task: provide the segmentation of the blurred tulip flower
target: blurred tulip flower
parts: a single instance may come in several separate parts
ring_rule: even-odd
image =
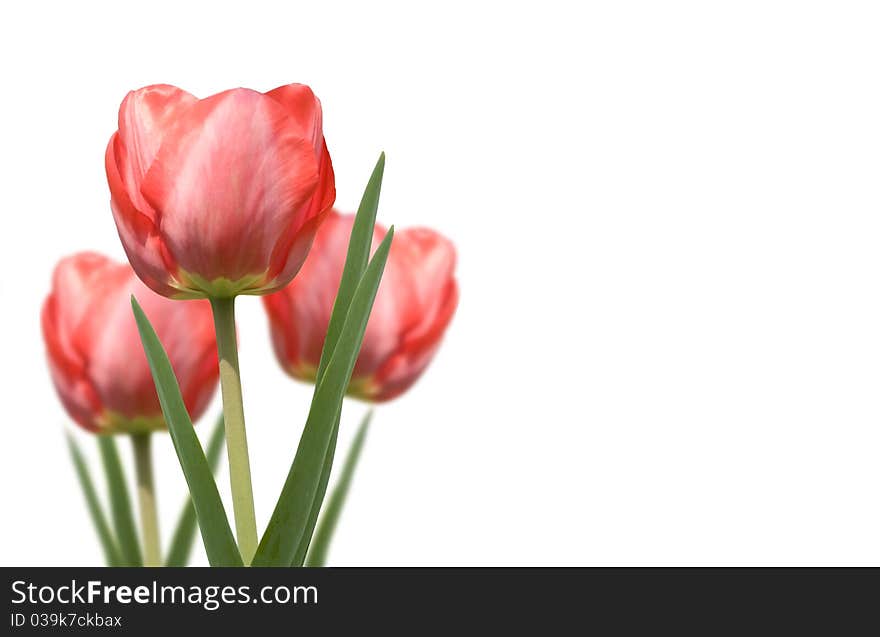
[[[73,420],[89,431],[100,433],[142,433],[165,428],[165,422],[131,308],[131,294],[138,299],[161,337],[179,381],[186,405],[194,420],[205,410],[217,385],[218,371],[211,308],[207,301],[174,302],[157,295],[144,286],[127,264],[119,264],[99,254],[84,252],[62,259],[55,268],[51,291],[43,304],[41,322],[52,380],[63,404]]]
[[[388,401],[406,391],[425,370],[436,352],[457,306],[458,288],[454,275],[456,256],[453,243],[431,229],[413,228],[396,232],[388,260],[348,391],[350,395],[372,402]],[[288,287],[262,299],[268,314],[274,348],[280,363],[291,376],[300,380],[314,381],[324,339],[341,275],[354,217],[333,211],[319,230],[309,256],[299,274]],[[373,250],[387,233],[384,227],[376,226],[373,238]]]
[[[263,93],[237,87],[201,100],[171,85],[152,85],[130,92],[119,107],[118,129],[107,146],[105,162],[113,212],[120,237],[135,273],[150,287],[161,295],[176,298],[226,298],[241,294],[264,294],[280,289],[292,279],[304,262],[315,232],[335,198],[334,174],[322,131],[322,114],[320,102],[306,85],[291,84]]]

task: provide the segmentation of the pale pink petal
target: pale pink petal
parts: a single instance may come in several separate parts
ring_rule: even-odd
[[[61,401],[71,418],[78,424],[89,431],[96,432],[100,429],[97,423],[101,413],[101,407],[99,399],[94,389],[84,377],[70,376],[62,371],[50,357],[49,364],[51,378]]]
[[[276,282],[272,289],[280,289],[296,276],[303,264],[312,244],[317,230],[324,221],[335,200],[335,178],[330,157],[322,138],[321,143],[323,150],[320,157],[319,176],[319,183],[308,207],[302,216],[296,219],[279,238],[273,250],[271,258],[272,264],[267,278]]]
[[[152,164],[166,135],[182,118],[182,114],[198,101],[194,96],[176,87],[168,85],[152,85],[130,92],[120,106],[118,126],[118,147],[115,159],[117,168],[126,193],[134,208],[156,221],[155,214],[142,195],[140,187],[144,177]]]
[[[310,139],[317,158],[320,159],[320,152],[323,145],[322,128],[322,111],[320,102],[309,86],[294,83],[278,87],[264,94],[273,99],[283,106],[291,117],[300,128],[301,135],[305,138]]]
[[[273,340],[278,356],[288,362],[288,368],[317,367],[324,338],[341,276],[351,225],[350,219],[333,212],[326,217],[315,239],[299,274],[286,288],[275,294],[264,297],[264,303],[276,328],[273,332]],[[343,256],[339,259],[340,251]]]
[[[131,202],[117,169],[116,150],[119,143],[117,133],[110,139],[105,156],[105,168],[111,192],[111,208],[121,242],[131,265],[140,278],[158,293],[168,296],[174,296],[179,291],[170,284],[172,272],[176,272],[177,268],[166,248],[152,214],[148,216],[137,210]]]
[[[354,376],[372,376],[397,349],[405,329],[417,319],[418,307],[415,303],[413,284],[405,263],[397,257],[399,236],[395,235],[369,319],[360,353],[354,371]],[[375,250],[388,233],[384,227],[376,225],[371,253]]]
[[[265,272],[270,266],[271,256],[279,237],[305,213],[319,182],[319,166],[310,140],[303,137],[301,128],[278,101],[250,90],[235,89],[202,100],[184,112],[178,125],[164,140],[142,183],[141,192],[153,209],[161,210],[161,231],[170,254],[182,269],[209,280],[220,277],[234,280]]]
[[[204,399],[193,394],[205,389],[208,399],[216,384],[216,352],[210,307],[207,301],[174,301],[158,295],[149,289],[125,266],[120,266],[127,271],[128,277],[122,285],[106,294],[93,308],[95,320],[89,323],[89,337],[91,341],[90,375],[103,403],[110,409],[131,418],[138,416],[161,416],[161,410],[151,374],[131,308],[130,297],[134,295],[150,321],[165,349],[185,397],[189,397],[190,406],[204,407]],[[205,373],[205,359],[213,363],[213,379]],[[191,413],[193,421],[201,414]]]
[[[411,228],[400,231],[395,237],[390,257],[395,267],[407,272],[408,278],[411,282],[414,296],[413,301],[417,308],[416,314],[417,320],[404,335],[406,340],[418,340],[434,329],[438,316],[444,309],[448,302],[447,287],[454,278],[456,263],[456,250],[450,241],[435,231],[425,228]]]

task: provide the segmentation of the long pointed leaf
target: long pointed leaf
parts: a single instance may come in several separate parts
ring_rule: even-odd
[[[305,529],[290,566],[297,567],[302,566],[305,560],[317,522],[323,500],[328,485],[336,450],[341,414],[340,410],[333,428],[322,468],[315,499],[309,512]]]
[[[328,551],[342,510],[348,493],[354,472],[357,465],[372,416],[372,409],[365,416],[353,441],[338,481],[327,502],[309,552],[307,566],[314,567],[321,567],[325,565]]]
[[[335,348],[357,286],[368,264],[374,232],[385,163],[385,154],[381,153],[365,188],[351,231],[344,268],[324,342],[316,378],[315,392]],[[312,507],[307,516],[306,528],[298,545],[291,566],[301,566],[305,559],[318,518],[331,472],[337,441],[339,422],[338,416],[330,437],[330,439],[323,463],[317,493]]]
[[[181,566],[187,566],[198,527],[195,509],[191,497],[187,497],[174,532],[166,560],[166,566],[170,567]],[[224,435],[225,431],[222,413],[210,435],[206,456],[212,472],[216,472],[225,440]]]
[[[66,436],[69,449],[79,482],[83,492],[91,518],[100,541],[105,557],[106,562],[108,566],[121,566],[122,562],[115,539],[107,521],[106,516],[100,503],[86,461],[72,435],[68,434]]]
[[[242,559],[229,525],[226,513],[210,467],[195,433],[180,392],[179,386],[166,353],[148,319],[132,295],[132,306],[143,346],[147,357],[165,419],[192,498],[209,562],[213,566],[243,566]]]
[[[342,401],[354,367],[394,234],[393,226],[376,251],[356,289],[336,347],[328,363],[323,377],[318,384],[295,458],[279,499],[252,563],[255,566],[288,566],[294,558],[305,531],[311,509],[316,503],[324,463],[335,423],[340,413]]]
[[[113,522],[118,541],[123,565],[128,566],[142,566],[142,556],[126,480],[113,435],[99,435],[98,439],[99,447],[105,473]]]

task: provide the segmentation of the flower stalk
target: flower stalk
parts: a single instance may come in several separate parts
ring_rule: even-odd
[[[161,566],[161,555],[157,508],[155,494],[152,464],[151,441],[151,434],[148,432],[131,435],[134,454],[140,517],[142,538],[144,554],[144,566]]]
[[[237,540],[244,564],[249,565],[256,551],[258,543],[253,493],[244,415],[234,316],[234,298],[211,298],[219,359],[219,368],[231,486]]]

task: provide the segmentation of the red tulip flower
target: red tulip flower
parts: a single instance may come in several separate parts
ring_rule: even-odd
[[[161,338],[178,379],[186,405],[194,420],[204,412],[216,387],[218,375],[217,357],[210,304],[206,301],[174,302],[157,295],[143,285],[130,267],[94,253],[80,253],[60,261],[54,272],[51,292],[42,307],[41,321],[52,379],[63,404],[72,418],[87,430],[103,433],[138,433],[165,428],[165,422],[131,308],[130,296],[135,295]]]
[[[263,94],[239,87],[200,100],[175,86],[153,85],[129,93],[120,106],[118,128],[107,146],[105,161],[115,223],[129,259],[139,277],[156,292],[172,298],[231,297],[240,294],[264,294],[284,287],[300,269],[320,222],[335,200],[334,174],[322,131],[321,104],[308,87],[291,83]]]
[[[350,395],[373,402],[390,400],[408,389],[424,371],[436,352],[457,305],[458,289],[454,274],[456,255],[452,242],[430,229],[414,228],[396,232],[384,273],[348,391]],[[263,299],[269,318],[275,352],[281,364],[293,377],[301,380],[314,381],[323,343],[341,276],[354,217],[332,212],[319,230],[310,254],[297,278],[286,288]],[[377,247],[387,232],[382,226],[376,226],[373,238],[373,250]]]

